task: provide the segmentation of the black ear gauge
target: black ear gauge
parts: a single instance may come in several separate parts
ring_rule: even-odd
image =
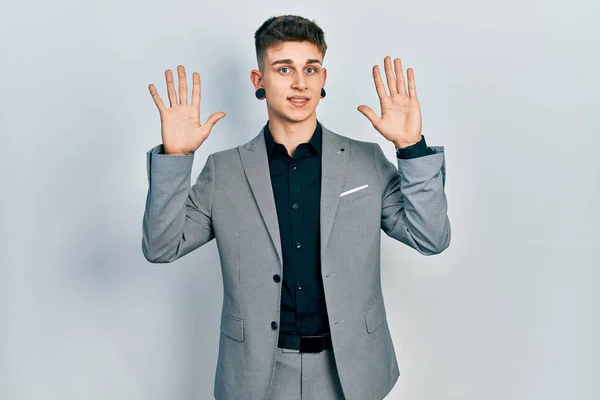
[[[260,88],[256,90],[255,95],[257,99],[261,100],[265,98],[266,97],[266,93],[264,88]]]

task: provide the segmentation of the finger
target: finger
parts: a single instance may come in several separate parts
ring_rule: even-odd
[[[387,94],[383,83],[380,74],[378,65],[373,66],[373,75],[376,91],[380,99],[387,97]]]
[[[227,115],[223,112],[218,112],[211,115],[210,115],[204,125],[208,127],[208,131],[210,132],[217,121],[218,121]]]
[[[148,87],[151,95],[152,95],[154,101],[159,111],[159,113],[163,113],[166,109],[166,108],[157,90],[153,84],[150,84]]]
[[[199,114],[200,102],[200,77],[199,73],[195,72],[193,74],[193,81],[192,100],[192,104],[195,108],[197,107]]]
[[[178,71],[179,91],[179,104],[183,104],[187,105],[188,103],[187,96],[188,98],[187,91],[187,82],[186,78],[185,69],[182,65],[177,66]]]
[[[401,60],[397,57],[394,61],[397,81],[397,89],[399,94],[402,95],[406,96],[407,94],[403,73]]]
[[[359,112],[360,112],[368,118],[371,123],[375,126],[379,119],[380,119],[371,108],[367,106],[362,105],[357,108]]]
[[[174,86],[173,77],[172,71],[169,69],[165,71],[167,86],[167,90],[170,103],[170,107],[172,107],[177,104],[177,100],[176,93]]]
[[[414,74],[414,70],[411,68],[407,69],[408,85],[409,96],[412,97],[416,97],[416,84]]]
[[[392,70],[391,60],[392,59],[388,56],[384,58],[384,68],[387,80],[390,95],[398,94],[397,84],[396,79]]]

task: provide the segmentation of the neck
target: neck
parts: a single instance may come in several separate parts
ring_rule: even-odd
[[[286,148],[291,156],[299,144],[309,142],[317,126],[317,122],[316,115],[312,117],[300,122],[281,121],[276,119],[269,118],[269,130],[275,142],[283,144]]]

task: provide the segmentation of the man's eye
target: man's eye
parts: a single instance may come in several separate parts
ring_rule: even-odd
[[[313,70],[312,74],[313,73],[316,73],[316,69],[313,67],[308,67],[307,70]],[[284,70],[290,69],[287,67],[283,67],[278,70],[281,72]]]

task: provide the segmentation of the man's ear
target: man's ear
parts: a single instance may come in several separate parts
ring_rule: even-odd
[[[250,79],[255,89],[258,89],[259,87],[263,87],[262,77],[262,73],[258,70],[257,69],[253,69],[250,74]]]
[[[326,82],[327,76],[327,70],[326,68],[322,68],[323,80],[323,85],[324,87]]]

